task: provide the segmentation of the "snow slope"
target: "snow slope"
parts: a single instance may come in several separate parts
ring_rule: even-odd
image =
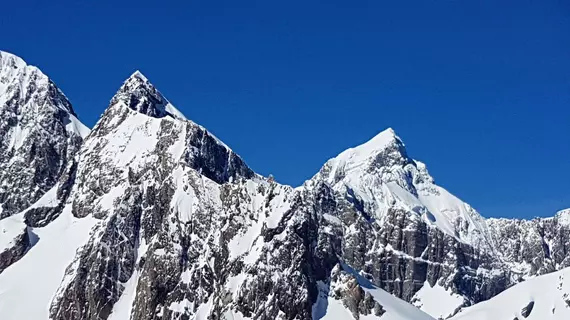
[[[423,286],[414,296],[412,303],[423,311],[437,319],[441,318],[445,319],[454,314],[457,309],[464,303],[464,298],[460,295],[451,291],[451,289],[447,289],[441,286],[437,283],[433,286],[432,286],[426,281]]]
[[[570,267],[562,270],[525,281],[510,288],[495,297],[491,299],[460,311],[452,320],[511,320],[516,319],[521,320],[525,319],[530,320],[565,320],[570,319]]]
[[[75,218],[71,215],[70,208],[67,208],[61,216],[44,228],[37,228],[32,231],[40,238],[38,242],[23,258],[0,274],[0,312],[2,320],[41,319],[48,319],[49,306],[53,296],[60,284],[65,273],[67,265],[72,261],[77,251],[87,240],[90,236],[90,231],[97,221],[90,217],[79,219]]]

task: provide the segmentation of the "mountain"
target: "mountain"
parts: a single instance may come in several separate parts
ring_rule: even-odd
[[[143,75],[136,71],[120,88],[102,117],[85,140],[72,163],[54,188],[70,190],[62,197],[56,197],[56,192],[49,191],[36,203],[18,215],[24,217],[30,212],[43,217],[48,226],[33,229],[39,240],[17,264],[5,270],[0,276],[3,297],[0,301],[0,311],[5,319],[117,319],[181,319],[210,317],[236,319],[312,318],[313,309],[328,318],[327,304],[357,317],[368,318],[386,314],[385,318],[406,319],[408,314],[418,319],[431,319],[426,314],[383,292],[340,261],[334,251],[339,249],[337,241],[329,236],[329,230],[339,228],[326,217],[333,215],[334,204],[326,185],[300,191],[255,174],[240,157],[204,128],[187,119],[170,104]],[[28,308],[16,308],[22,300],[27,302]],[[40,264],[43,272],[35,272]]]
[[[552,218],[535,219],[530,221],[517,219],[485,219],[469,205],[434,183],[424,164],[408,157],[404,144],[391,128],[361,145],[347,150],[327,162],[305,187],[321,182],[330,186],[339,205],[335,213],[343,229],[338,235],[342,245],[343,262],[368,274],[376,285],[401,298],[412,303],[436,318],[447,318],[465,307],[491,298],[509,287],[526,279],[570,266],[570,211],[561,211]]]
[[[37,68],[26,64],[22,59],[9,53],[0,51],[0,126],[0,220],[0,272],[19,259],[33,240],[27,231],[26,224],[13,219],[5,219],[25,209],[31,205],[54,186],[75,154],[89,130],[78,119],[69,101],[50,79]],[[40,217],[29,215],[30,224],[42,224]]]
[[[435,184],[424,164],[409,157],[403,143],[391,128],[361,145],[347,150],[327,162],[316,176],[305,184],[305,188],[320,183],[330,186],[338,206],[334,214],[340,225],[338,236],[342,245],[341,255],[344,262],[366,273],[375,284],[398,297],[410,302],[436,317],[446,317],[457,311],[460,307],[488,299],[510,286],[510,274],[497,259],[493,236],[484,219],[470,206]],[[428,299],[439,287],[450,295],[447,303],[442,306],[441,302]]]
[[[546,274],[568,266],[570,211],[560,211],[554,217],[530,220],[486,219],[466,203],[435,183],[425,164],[408,156],[404,143],[391,128],[381,132],[367,142],[347,150],[327,161],[315,175],[296,189],[255,173],[240,156],[206,129],[185,117],[138,70],[123,83],[92,130],[67,131],[58,139],[70,152],[57,160],[57,170],[37,159],[39,169],[57,173],[41,193],[30,187],[15,194],[6,190],[6,199],[25,199],[29,201],[0,220],[0,248],[11,248],[0,255],[0,265],[6,265],[0,276],[0,313],[3,319],[101,320],[146,319],[312,319],[432,319],[466,315],[483,301],[491,301]],[[63,116],[44,120],[55,122],[48,128],[61,128],[61,123],[82,129],[69,104],[61,105]],[[9,105],[20,110],[26,100],[18,100]],[[32,140],[31,146],[45,146],[45,140]],[[29,122],[23,122],[21,131],[30,130]],[[25,192],[29,192],[37,198],[25,198]]]
[[[489,300],[463,310],[451,319],[453,320],[497,320],[501,319],[510,320],[561,320],[570,318],[570,267],[566,269],[537,277],[524,282],[517,285],[496,296]]]

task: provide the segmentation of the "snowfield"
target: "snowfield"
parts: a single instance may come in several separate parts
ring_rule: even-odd
[[[0,319],[5,320],[40,319],[48,319],[49,305],[63,278],[67,267],[74,257],[77,250],[89,240],[91,228],[96,224],[97,220],[90,217],[79,219],[73,217],[68,209],[59,217],[46,227],[33,229],[33,232],[38,236],[39,240],[23,258],[0,274]]]
[[[560,271],[534,278],[521,283],[510,288],[491,299],[460,311],[452,320],[510,320],[514,319],[523,320],[565,320],[570,319],[570,267]]]

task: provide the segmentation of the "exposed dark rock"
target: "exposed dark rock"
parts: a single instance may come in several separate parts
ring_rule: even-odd
[[[534,305],[534,301],[530,301],[527,306],[523,307],[521,311],[521,315],[525,318],[527,318],[531,313],[533,309]]]
[[[30,237],[29,232],[25,227],[20,234],[15,237],[12,241],[12,245],[0,253],[0,274],[8,267],[20,259],[32,245]]]

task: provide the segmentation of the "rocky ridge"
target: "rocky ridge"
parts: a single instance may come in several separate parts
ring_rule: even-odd
[[[90,131],[78,119],[69,101],[51,80],[37,68],[26,64],[21,58],[0,50],[0,232],[0,268],[0,272],[20,258],[30,246],[34,236],[29,233],[25,225],[17,219],[2,220],[20,212],[30,206],[54,186],[79,148],[83,139]],[[31,220],[36,219],[30,214]]]
[[[567,267],[568,230],[567,215],[564,211],[549,219],[524,220],[484,219],[474,209],[434,183],[424,164],[409,157],[401,139],[390,129],[326,162],[322,169],[302,186],[294,189],[254,173],[238,155],[204,128],[186,118],[138,71],[125,81],[89,135],[72,148],[74,152],[62,160],[51,187],[37,195],[35,203],[0,221],[0,227],[10,231],[9,243],[25,243],[0,255],[0,266],[7,268],[0,276],[0,288],[6,293],[0,301],[0,312],[9,319],[335,319],[334,310],[356,319],[431,319],[425,314],[393,296],[409,301],[437,318],[447,318],[464,307],[490,298],[526,278]],[[438,310],[426,297],[440,288],[455,301]],[[61,261],[48,263],[41,274],[31,276],[29,272],[54,251]],[[31,308],[14,310],[25,289]],[[57,279],[38,290],[32,289],[45,278]],[[70,106],[65,110],[76,119]]]

